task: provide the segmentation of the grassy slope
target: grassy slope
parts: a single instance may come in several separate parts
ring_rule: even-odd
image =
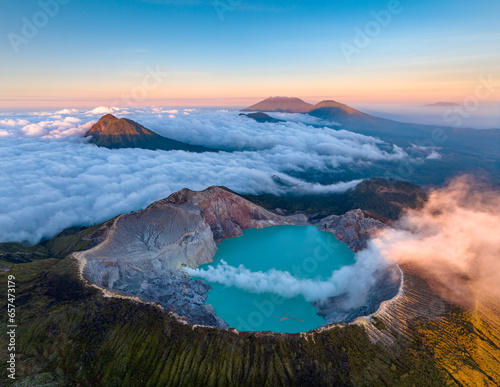
[[[0,264],[8,266],[12,264],[24,263],[51,258],[63,258],[75,251],[81,251],[93,247],[93,241],[89,239],[99,237],[103,224],[85,228],[74,228],[66,229],[53,239],[43,241],[38,244],[33,246],[20,243],[0,243]]]
[[[433,348],[434,355],[439,365],[451,376],[453,380],[463,385],[474,386],[490,385],[495,386],[500,385],[500,307],[498,303],[483,294],[477,301],[473,310],[465,310],[453,306],[444,319],[428,320],[419,320],[416,329],[427,344]]]
[[[52,385],[115,386],[199,385],[313,385],[394,386],[495,385],[499,380],[498,361],[499,357],[498,310],[486,304],[471,312],[455,307],[450,308],[440,320],[431,320],[420,318],[409,321],[411,337],[392,346],[371,343],[363,327],[351,326],[315,333],[309,336],[241,333],[205,328],[195,328],[179,323],[156,307],[127,300],[104,298],[97,289],[85,286],[79,279],[75,261],[69,258],[62,260],[52,259],[14,266],[12,272],[17,282],[18,354],[18,376],[26,385],[41,386],[48,380]],[[6,336],[0,335],[0,354],[5,358]],[[0,273],[0,280],[4,294],[7,273]],[[379,321],[374,321],[378,330],[388,329]],[[6,367],[2,361],[2,375],[6,374]]]

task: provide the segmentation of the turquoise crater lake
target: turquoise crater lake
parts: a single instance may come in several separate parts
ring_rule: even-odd
[[[304,282],[323,282],[331,277],[332,272],[346,266],[354,264],[354,253],[345,245],[339,242],[333,234],[322,231],[312,226],[275,226],[262,229],[245,230],[242,236],[226,240],[221,243],[212,263],[198,267],[199,271],[212,271],[212,277],[201,274],[197,278],[201,278],[212,287],[204,304],[212,305],[218,316],[227,322],[230,327],[243,331],[268,331],[288,333],[304,332],[320,327],[326,323],[324,319],[318,315],[315,307],[301,295],[283,297],[283,293],[292,292],[297,281]],[[230,277],[237,271],[238,281]],[[269,290],[264,293],[257,293],[264,289]]]

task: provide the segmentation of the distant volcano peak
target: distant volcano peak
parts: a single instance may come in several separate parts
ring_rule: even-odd
[[[305,103],[304,101],[296,97],[277,96],[272,96],[268,98],[264,101],[297,101]]]
[[[350,115],[365,116],[367,117],[368,115],[360,111],[342,103],[332,100],[326,100],[321,102],[320,102],[313,107],[310,111],[310,112],[314,112],[315,110],[328,108],[331,109],[335,109],[342,112],[342,113]]]
[[[115,136],[119,135],[140,136],[149,136],[153,137],[159,135],[153,132],[134,121],[124,118],[118,118],[110,114],[108,114],[100,118],[97,123],[93,125],[91,129],[87,132],[85,136],[93,136],[98,135],[103,136]]]
[[[118,119],[118,118],[111,114],[107,114],[103,116],[102,116],[100,120],[98,121],[109,120],[114,120]]]
[[[256,104],[241,110],[244,111],[275,112],[302,113],[309,113],[314,112],[319,109],[334,109],[338,113],[349,115],[365,116],[368,117],[368,115],[346,105],[334,100],[324,100],[315,105],[310,104],[296,97],[270,97]]]
[[[424,105],[424,106],[429,107],[448,107],[459,106],[461,105],[455,102],[445,102],[439,101],[441,102],[437,102]]]
[[[298,98],[294,97],[270,97],[241,111],[249,111],[272,112],[301,113],[308,112],[314,106]]]

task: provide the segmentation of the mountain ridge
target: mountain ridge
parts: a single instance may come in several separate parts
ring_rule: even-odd
[[[398,121],[379,117],[365,113],[340,102],[332,100],[325,100],[313,105],[295,97],[272,97],[251,106],[240,111],[257,111],[298,113],[307,114],[323,120],[338,124],[345,125],[347,129],[356,132],[367,135],[372,135],[393,136],[397,140],[403,140],[404,145],[411,145],[409,140],[413,141],[421,139],[428,139],[436,129],[443,131],[456,137],[452,140],[457,140],[465,145],[468,141],[461,137],[472,134],[476,136],[488,138],[500,138],[500,128],[483,129],[479,129],[460,127],[456,128],[443,125],[432,125]],[[297,105],[297,101],[300,101],[300,105]],[[296,108],[298,106],[302,109]]]
[[[306,112],[314,106],[298,98],[294,97],[270,97],[258,103],[240,111],[249,111],[272,112],[297,113],[302,113]]]

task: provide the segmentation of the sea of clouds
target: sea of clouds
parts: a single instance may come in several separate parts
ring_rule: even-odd
[[[308,115],[278,114],[273,116],[289,121],[282,123],[258,123],[233,111],[210,109],[165,108],[161,107],[131,108],[98,107],[92,110],[78,109],[66,109],[55,111],[0,113],[0,241],[24,241],[35,243],[46,237],[52,237],[64,229],[72,226],[97,224],[120,214],[145,208],[149,204],[185,187],[195,190],[200,190],[212,185],[223,185],[241,193],[317,193],[342,192],[358,184],[359,180],[338,182],[330,185],[323,185],[295,177],[300,173],[318,171],[327,174],[341,171],[346,168],[367,166],[377,162],[399,162],[411,159],[405,149],[382,142],[378,139],[343,130],[335,130],[324,127],[324,123]],[[139,149],[122,149],[112,150],[95,146],[82,136],[103,115],[108,113],[129,118],[162,135],[186,143],[222,149],[222,152],[193,153],[181,151],[155,151]]]

